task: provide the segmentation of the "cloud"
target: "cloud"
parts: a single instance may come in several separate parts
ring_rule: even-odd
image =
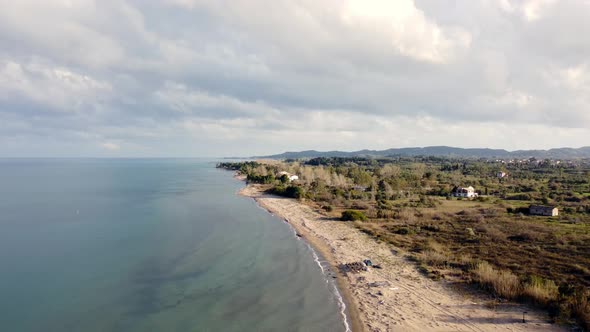
[[[359,29],[372,31],[377,24],[379,30],[389,42],[401,55],[412,57],[419,60],[430,61],[435,63],[446,62],[453,54],[456,48],[468,48],[472,39],[468,32],[457,29],[443,29],[434,22],[426,17],[422,11],[417,8],[412,0],[397,1],[379,0],[347,0],[341,14],[345,23]]]
[[[66,1],[0,0],[0,135],[0,156],[41,155],[53,156],[108,155],[116,145],[129,156],[259,154],[306,148],[331,149],[383,148],[414,145],[445,144],[463,146],[478,145],[518,149],[584,145],[590,133],[590,71],[588,61],[590,41],[579,34],[590,29],[590,3],[586,1],[512,0],[470,1],[455,5],[435,0],[308,0],[292,1],[232,0]],[[551,140],[543,139],[550,132]]]
[[[555,0],[529,0],[525,2],[523,8],[523,12],[526,20],[530,21],[534,21],[540,19],[544,15],[546,15],[548,11],[555,2]]]
[[[121,146],[118,144],[111,142],[107,142],[100,144],[100,147],[104,149],[112,151],[116,151],[121,150]]]
[[[0,61],[0,99],[9,101],[16,99],[26,99],[43,106],[51,107],[53,110],[67,112],[79,110],[88,107],[92,108],[97,107],[110,95],[112,88],[109,83],[96,80],[86,75],[74,72],[66,68],[54,66],[40,62],[32,61],[24,64],[8,60]]]
[[[196,90],[192,90],[182,84],[171,82],[165,82],[164,87],[154,93],[156,98],[164,107],[168,107],[179,112],[187,114],[191,114],[202,117],[216,118],[233,117],[263,117],[269,114],[278,115],[280,111],[275,109],[263,102],[245,102],[233,97],[219,94],[215,95],[206,91]]]

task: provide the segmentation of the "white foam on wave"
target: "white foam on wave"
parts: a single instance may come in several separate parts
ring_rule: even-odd
[[[325,275],[325,270],[319,258],[319,257],[313,248],[308,244],[307,244],[310,249],[312,253],[314,260],[320,268],[323,274]]]
[[[352,330],[351,330],[348,322],[348,318],[346,314],[346,305],[338,289],[335,284],[333,284],[334,290],[334,294],[335,292],[338,302],[338,304],[341,310],[340,312],[343,318],[343,322],[345,326],[346,332],[352,332]]]
[[[335,282],[331,282],[330,276],[326,274],[326,269],[323,265],[318,254],[308,241],[303,241],[307,246],[311,252],[315,262],[319,267],[322,273],[326,279],[326,283],[331,283],[333,287],[333,293],[337,300],[338,305],[340,309],[340,313],[342,317],[344,326],[345,328],[345,332],[352,332],[348,321],[348,317],[346,313],[347,308],[343,298]],[[291,230],[292,230],[293,234],[297,240],[302,240],[302,238],[298,236],[295,228],[285,219],[286,222]],[[267,210],[268,213],[274,216],[271,212]]]
[[[335,282],[332,282],[333,289],[333,293],[337,299],[338,305],[340,309],[340,314],[342,315],[343,321],[345,328],[345,332],[352,332],[348,321],[348,317],[346,314],[346,310],[347,308],[343,298]],[[312,253],[314,260],[321,270],[326,279],[326,283],[330,283],[329,275],[326,274],[326,271],[319,256],[311,245],[306,241],[306,244]]]

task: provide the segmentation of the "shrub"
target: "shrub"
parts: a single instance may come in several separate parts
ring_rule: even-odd
[[[506,200],[516,200],[527,201],[531,200],[531,196],[528,194],[516,194],[514,195],[508,196],[507,195]]]
[[[494,241],[502,241],[506,240],[507,236],[504,232],[494,226],[490,225],[484,225],[483,230],[489,238],[490,238]]]
[[[285,196],[299,199],[303,197],[304,196],[304,192],[302,188],[298,186],[290,186],[286,188],[285,192]]]
[[[422,261],[428,265],[438,267],[446,267],[448,263],[449,259],[448,255],[446,255],[437,251],[433,250],[426,250],[421,254],[422,260]]]
[[[362,212],[354,210],[347,210],[342,212],[341,220],[344,221],[365,221],[368,219],[367,218]]]
[[[461,254],[456,261],[456,263],[460,265],[463,269],[467,271],[468,270],[474,269],[477,267],[478,261],[473,259],[469,254]]]
[[[356,202],[353,202],[351,206],[353,209],[362,210],[366,210],[370,208],[370,206],[368,203],[355,201]]]
[[[266,175],[248,174],[247,177],[247,182],[259,183],[266,184],[270,184],[274,182],[275,178],[273,174]]]
[[[381,209],[378,209],[376,215],[377,218],[386,219],[392,218],[393,216],[394,215],[392,211],[385,210]]]
[[[285,184],[291,181],[289,181],[289,176],[285,174],[284,174],[280,176],[279,179],[281,183]]]
[[[415,234],[415,231],[414,231],[410,228],[406,226],[403,226],[393,232],[400,235],[408,235]]]
[[[575,294],[571,306],[572,315],[576,318],[577,321],[580,326],[590,332],[590,291],[586,290],[581,290]]]
[[[527,230],[523,230],[523,231],[517,234],[508,237],[508,241],[509,240],[517,242],[532,242],[539,241],[540,239],[540,234],[533,232],[535,231]]]
[[[277,195],[286,197],[299,199],[304,197],[305,194],[302,188],[298,186],[293,185],[286,187],[285,187],[281,184],[282,185],[277,185],[274,187],[268,190],[269,193]]]
[[[529,208],[527,207],[517,207],[515,208],[511,207],[507,207],[507,213],[517,214],[521,213],[522,214],[528,214],[529,212]]]
[[[524,286],[523,291],[523,296],[531,300],[535,303],[546,307],[549,303],[553,302],[558,299],[559,293],[558,286],[551,280],[544,279],[540,277],[535,276],[531,276],[528,281]]]
[[[577,196],[573,196],[571,197],[567,197],[563,200],[569,202],[578,202],[578,203],[582,201],[582,198],[576,197]]]
[[[483,261],[477,265],[473,272],[476,281],[483,287],[493,292],[497,295],[507,299],[516,299],[520,293],[520,283],[518,277],[509,271],[495,269],[487,262]]]
[[[409,209],[402,209],[395,215],[396,219],[399,219],[403,221],[407,224],[411,224],[415,223],[416,219],[415,212]]]
[[[436,232],[440,232],[441,230],[441,226],[437,225],[434,225],[428,224],[423,226],[422,225],[422,229],[427,230],[425,231]]]

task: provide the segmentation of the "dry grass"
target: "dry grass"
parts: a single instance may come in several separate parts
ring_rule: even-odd
[[[467,271],[474,269],[479,263],[479,261],[475,259],[471,256],[467,254],[463,254],[459,256],[457,260],[458,264],[464,268],[462,269],[469,270]]]
[[[423,252],[422,252],[420,256],[421,261],[431,266],[442,268],[446,267],[449,261],[449,256],[445,254],[438,252],[434,250],[427,250]]]
[[[488,263],[486,261],[479,263],[473,271],[475,277],[477,282],[486,288],[492,291],[499,296],[508,299],[517,299],[521,293],[521,286],[518,277],[509,271],[503,270],[497,270]]]
[[[557,300],[559,295],[559,291],[558,287],[552,280],[548,280],[533,276],[530,281],[525,284],[522,291],[522,295],[527,298],[540,305],[545,306]]]
[[[571,306],[571,311],[572,309],[573,316],[577,318],[578,324],[587,331],[590,331],[590,290],[586,290],[576,295]]]
[[[411,225],[415,224],[416,220],[415,212],[413,210],[409,209],[402,209],[397,215],[397,219],[399,219],[405,223],[409,225]]]
[[[509,215],[497,205],[484,202],[441,200],[441,204],[435,208],[407,206],[396,201],[388,202],[393,208],[389,211],[396,214],[393,219],[372,219],[356,226],[377,239],[415,253],[419,268],[433,278],[454,278],[458,281],[473,281],[501,298],[529,302],[548,309],[552,316],[558,320],[567,321],[574,317],[584,327],[590,315],[586,299],[578,298],[575,302],[573,293],[559,293],[559,286],[570,285],[578,289],[588,289],[590,282],[590,223],[568,224],[534,217]]]
[[[484,233],[488,236],[494,241],[503,241],[507,239],[507,235],[499,229],[494,225],[490,225],[486,224],[478,228],[478,231]]]

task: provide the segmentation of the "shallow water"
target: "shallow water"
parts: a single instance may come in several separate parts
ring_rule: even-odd
[[[215,169],[212,161],[196,159],[118,160],[73,159],[39,160],[12,159],[0,161],[0,331],[345,331],[337,293],[313,257],[314,253],[306,243],[295,237],[290,227],[258,207],[253,200],[234,194],[244,184],[231,178],[233,173]]]

